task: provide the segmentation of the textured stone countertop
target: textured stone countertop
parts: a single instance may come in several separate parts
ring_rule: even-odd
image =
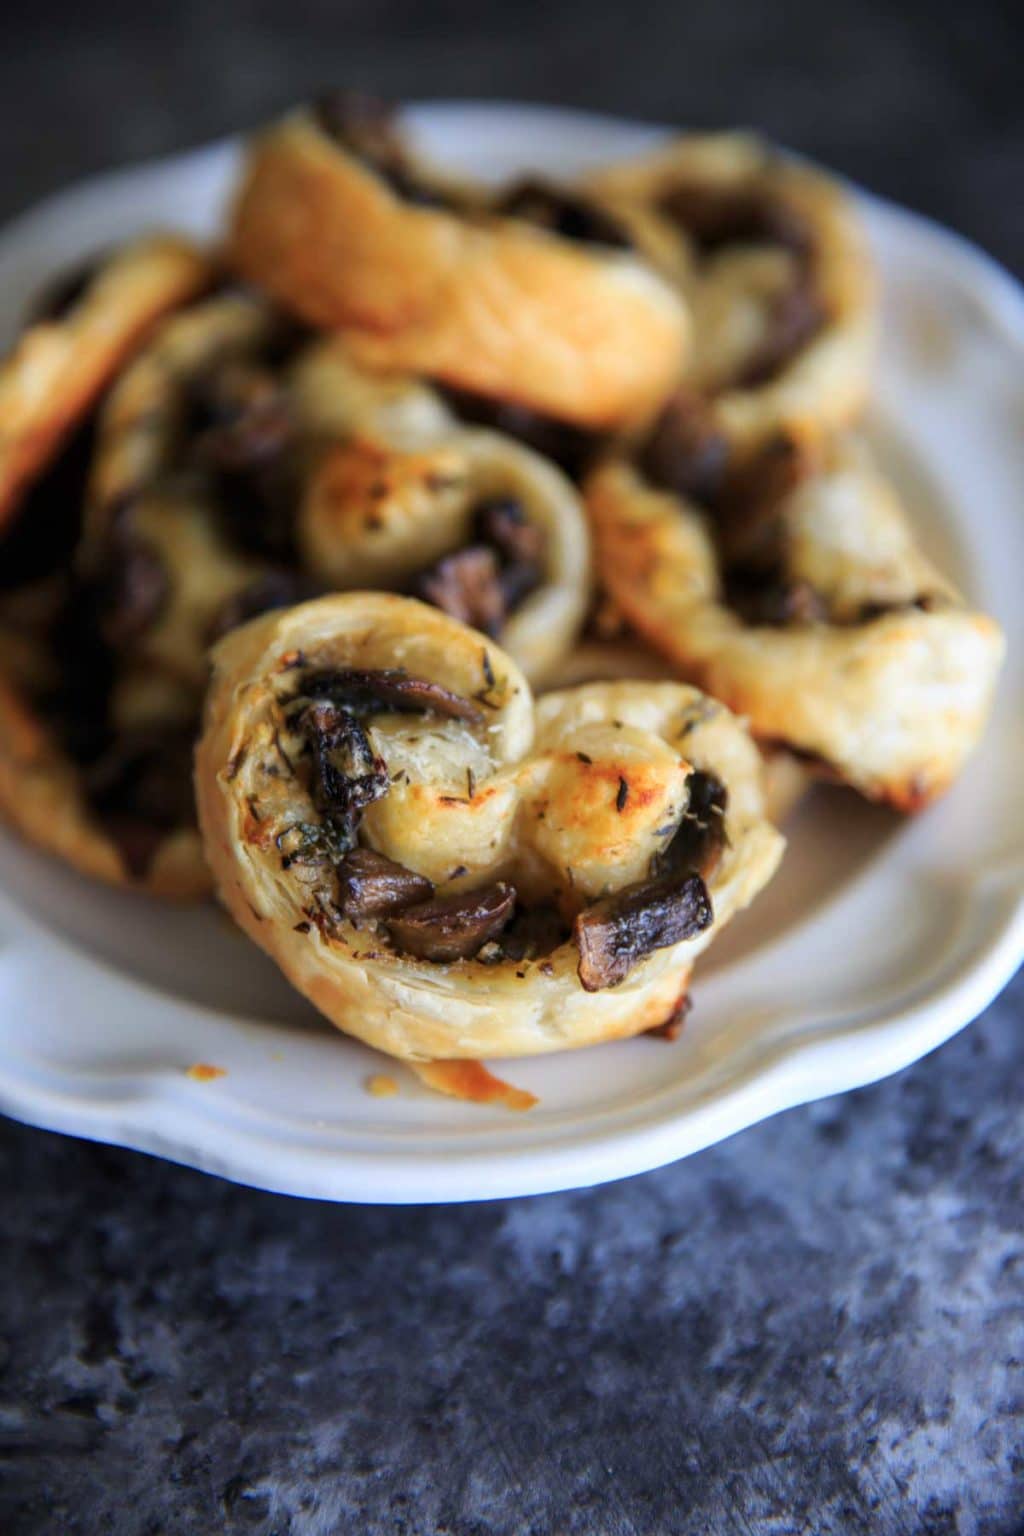
[[[692,1160],[603,1189],[457,1209],[340,1208],[260,1194],[139,1156],[0,1123],[0,1533],[4,1536],[234,1536],[421,1536],[671,1536],[704,1532],[1012,1535],[1024,1518],[1024,982],[1020,977],[969,1031],[887,1083],[784,1115]],[[656,3],[321,3],[62,6],[38,0],[6,16],[0,64],[0,215],[85,172],[161,152],[252,122],[335,76],[397,95],[534,97],[707,125],[743,120],[970,234],[1018,270],[1024,255],[1024,130],[1013,7],[866,3],[684,6]]]

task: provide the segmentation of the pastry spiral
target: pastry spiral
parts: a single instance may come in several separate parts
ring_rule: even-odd
[[[222,898],[242,927],[336,1026],[395,1056],[423,1060],[531,1054],[631,1035],[664,1022],[681,1001],[693,960],[728,918],[752,899],[776,867],[783,840],[763,821],[758,752],[729,712],[683,684],[614,683],[550,694],[536,703],[516,663],[478,633],[409,598],[356,592],[322,599],[254,621],[220,642],[196,762],[196,787],[205,846]]]
[[[606,168],[591,179],[590,187],[631,230],[639,246],[676,281],[690,304],[694,320],[694,346],[685,378],[686,395],[707,402],[702,437],[716,432],[729,456],[742,462],[781,432],[812,439],[853,419],[865,403],[874,355],[877,324],[876,280],[866,242],[848,198],[828,176],[773,152],[752,136],[730,133],[686,136],[645,157]]]
[[[603,217],[565,219],[552,211],[552,196],[516,189],[502,201],[453,185],[414,161],[384,118],[336,108],[295,112],[255,143],[233,211],[229,252],[239,270],[313,325],[344,331],[358,359],[374,367],[408,369],[588,426],[607,429],[651,415],[670,390],[685,357],[689,323],[680,298]]]
[[[634,465],[613,459],[594,471],[586,488],[600,575],[620,610],[642,635],[689,677],[748,719],[757,737],[798,751],[823,771],[905,811],[922,807],[950,784],[983,730],[1004,648],[1001,630],[991,618],[970,610],[918,548],[895,493],[858,439],[843,436],[824,447],[814,467],[788,472],[785,452],[771,474],[712,511],[653,485]]]
[[[0,529],[13,517],[26,490],[56,457],[72,430],[82,422],[104,389],[163,315],[188,301],[209,284],[212,272],[206,257],[188,243],[172,236],[155,236],[126,247],[81,274],[59,294],[52,294],[43,312],[26,329],[0,368]]]

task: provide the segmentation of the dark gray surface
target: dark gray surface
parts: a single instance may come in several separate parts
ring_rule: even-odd
[[[265,1536],[682,1533],[1015,1533],[1024,1527],[1023,981],[968,1032],[891,1082],[780,1118],[681,1165],[593,1192],[449,1210],[338,1209],[253,1193],[138,1157],[0,1124],[0,1532],[164,1536],[249,1531]],[[189,144],[260,116],[333,76],[398,94],[541,98],[705,125],[743,119],[974,236],[1019,270],[1024,251],[1020,181],[1024,158],[1016,8],[880,4],[720,6],[549,4],[210,4],[170,7],[29,5],[5,17],[0,64],[0,214],[88,171]]]

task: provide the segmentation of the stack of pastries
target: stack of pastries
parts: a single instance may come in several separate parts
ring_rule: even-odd
[[[495,190],[423,162],[379,103],[339,96],[294,113],[253,142],[221,241],[208,252],[166,233],[87,260],[43,293],[0,371],[0,811],[25,836],[87,875],[159,897],[202,898],[215,889],[235,920],[331,1021],[455,1093],[502,1096],[476,1062],[678,1029],[696,957],[773,876],[784,848],[776,823],[808,778],[823,777],[909,812],[948,787],[982,731],[1003,649],[997,625],[969,608],[916,542],[900,501],[856,429],[871,387],[877,284],[854,210],[836,184],[743,135],[690,136],[566,186],[535,176]]]

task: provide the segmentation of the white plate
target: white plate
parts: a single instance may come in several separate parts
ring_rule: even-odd
[[[872,1081],[920,1057],[975,1017],[1011,975],[1024,949],[1024,852],[1021,823],[1024,521],[1019,504],[1024,477],[1024,298],[987,258],[925,221],[864,196],[863,211],[886,282],[886,324],[872,431],[930,545],[974,601],[1000,618],[1011,642],[993,720],[981,749],[951,795],[919,819],[906,823],[838,791],[818,790],[789,827],[791,844],[778,879],[698,967],[694,1010],[678,1043],[642,1040],[508,1065],[507,1076],[540,1097],[525,1116],[432,1097],[398,1068],[399,1097],[370,1098],[365,1079],[387,1063],[326,1027],[215,909],[177,910],[90,885],[7,837],[0,844],[0,1110],[31,1123],[152,1152],[267,1189],[340,1200],[403,1202],[446,1201],[546,1191],[607,1180],[677,1159],[791,1105]],[[89,182],[20,219],[0,240],[0,321],[9,330],[39,280],[75,257],[157,223],[212,233],[237,161],[237,146],[223,145]],[[437,156],[488,176],[540,165],[562,173],[646,146],[660,131],[598,118],[534,108],[439,104],[412,112],[414,126]],[[185,1073],[198,1060],[226,1069],[217,1081],[197,1082]]]

